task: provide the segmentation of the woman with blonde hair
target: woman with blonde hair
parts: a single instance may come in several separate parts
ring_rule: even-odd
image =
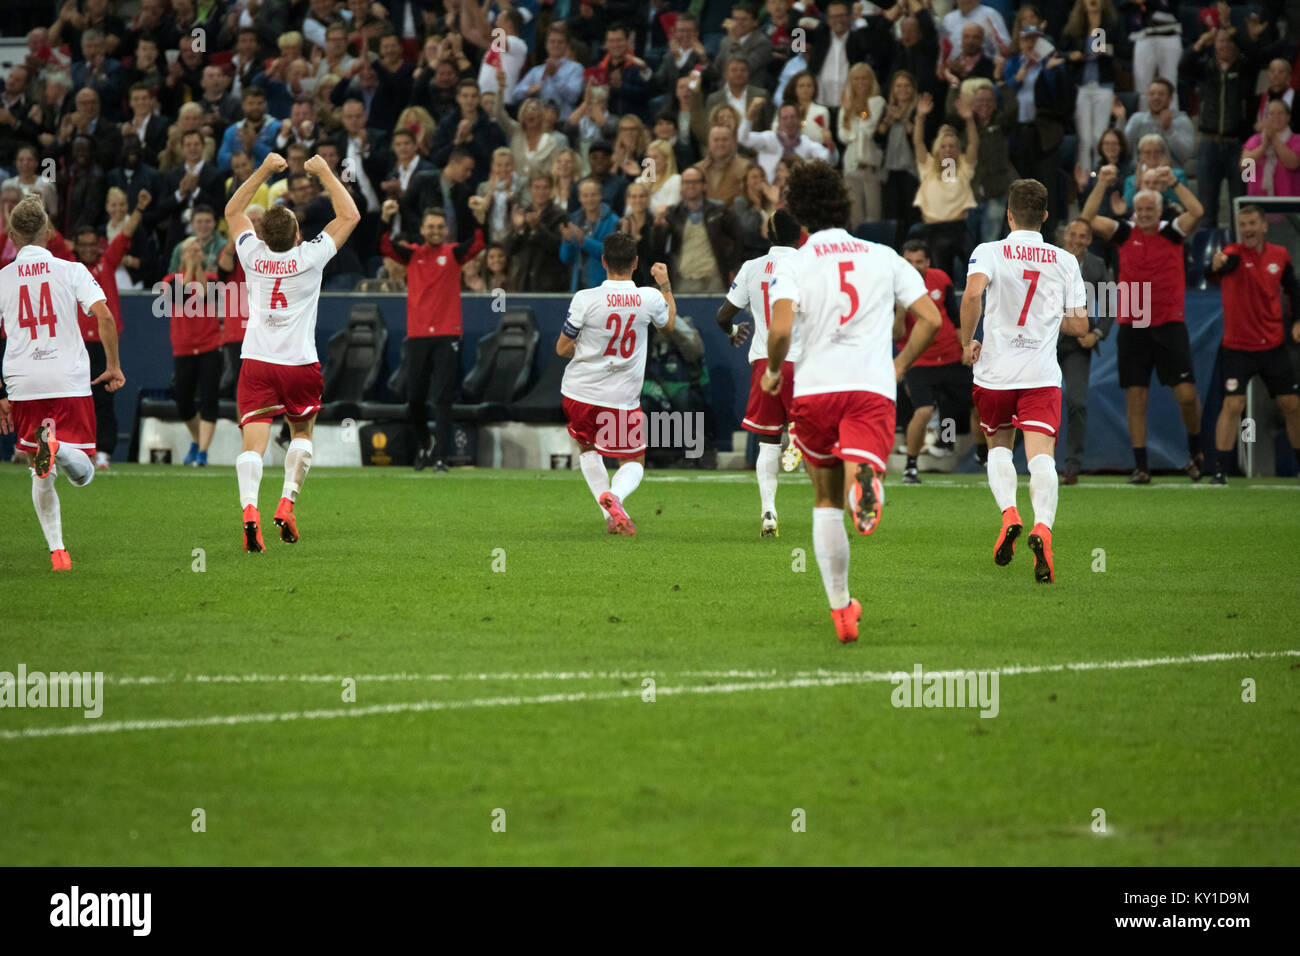
[[[904,70],[898,70],[890,79],[887,103],[874,134],[874,141],[881,150],[881,164],[878,174],[883,180],[881,213],[884,218],[898,222],[897,245],[901,242],[915,216],[910,197],[915,197],[918,181],[917,159],[913,146],[913,134],[916,129],[924,130],[924,118],[917,117],[917,85],[914,75]]]
[[[420,156],[427,158],[431,152],[436,125],[430,113],[423,106],[409,106],[400,113],[397,122],[397,128],[409,130],[415,138],[418,152]]]
[[[645,155],[648,161],[638,181],[648,184],[651,211],[655,215],[680,201],[680,184],[681,178],[676,165],[675,153],[672,144],[665,140],[655,140],[647,146]]]
[[[649,141],[649,137],[643,121],[633,113],[620,117],[611,157],[611,168],[634,178],[643,174],[642,163]]]
[[[549,172],[555,154],[567,145],[561,133],[547,133],[544,128],[544,110],[541,100],[535,97],[529,97],[520,104],[517,120],[511,118],[502,105],[503,97],[498,97],[494,118],[506,134],[516,169],[526,184],[535,173]]]
[[[878,221],[881,216],[880,147],[874,142],[874,135],[885,109],[885,100],[879,93],[876,75],[869,64],[861,61],[850,68],[847,83],[843,91],[838,119],[839,136],[845,147],[843,158],[843,177],[850,196],[852,226],[867,221]]]
[[[654,251],[653,238],[654,214],[650,207],[650,184],[638,179],[628,185],[625,195],[625,212],[619,223],[619,230],[628,234],[636,241],[638,260],[632,279],[639,285],[650,285],[650,267],[653,262]]]
[[[927,150],[923,137],[923,120],[935,106],[929,93],[921,97],[917,107],[918,122],[914,128],[914,148],[920,174],[920,182],[913,205],[920,209],[933,266],[947,273],[957,287],[964,286],[967,261],[973,248],[966,222],[968,211],[977,206],[971,185],[978,156],[979,137],[970,100],[966,97],[958,98],[957,113],[965,122],[967,146],[963,153],[956,129],[947,125],[941,126],[931,148]]]
[[[583,176],[582,164],[578,153],[571,148],[565,147],[558,150],[555,154],[549,171],[554,181],[553,201],[559,208],[569,211],[577,208],[577,183]]]

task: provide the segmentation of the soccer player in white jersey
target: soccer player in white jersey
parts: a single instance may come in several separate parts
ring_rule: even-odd
[[[800,329],[801,355],[794,369],[792,440],[800,446],[814,485],[813,544],[839,641],[846,643],[857,639],[861,604],[850,596],[848,584],[849,542],[844,526],[845,495],[859,533],[871,534],[879,524],[884,498],[883,477],[894,438],[896,384],[934,338],[942,320],[917,270],[890,247],[856,239],[844,229],[851,205],[841,176],[827,163],[816,161],[802,165],[789,175],[787,208],[810,235],[797,253],[781,259],[768,291],[772,314],[762,388],[769,394],[779,394],[794,325]],[[911,333],[897,357],[892,353],[895,303],[917,316]]]
[[[18,251],[13,261],[0,272],[0,324],[7,339],[0,379],[0,433],[16,432],[18,446],[31,460],[33,503],[50,552],[52,571],[71,570],[71,560],[63,541],[59,500],[54,485],[56,464],[76,487],[88,485],[95,475],[96,421],[91,386],[103,383],[110,393],[125,384],[119,362],[116,326],[100,286],[83,264],[54,257],[45,247],[51,228],[41,198],[31,195],[14,206],[8,218],[8,233]],[[78,321],[78,305],[95,317],[106,357],[106,371],[91,381],[90,362]]]
[[[264,552],[257,501],[271,421],[282,413],[289,423],[292,438],[286,455],[284,484],[274,519],[284,543],[300,540],[293,507],[313,458],[312,427],[320,407],[323,382],[315,345],[315,325],[323,269],[361,219],[354,200],[321,156],[310,157],[304,168],[325,186],[333,205],[334,217],[317,237],[304,244],[297,220],[289,210],[277,205],[263,214],[260,239],[245,212],[260,185],[288,164],[281,156],[272,152],[229,200],[224,214],[248,283],[249,316],[241,354],[242,364],[236,393],[243,448],[236,461],[245,551]]]
[[[730,337],[734,346],[741,346],[748,334],[748,323],[733,324],[734,315],[747,308],[754,317],[754,333],[748,356],[752,366],[750,391],[742,428],[756,434],[759,442],[756,471],[760,495],[761,537],[779,537],[778,520],[775,502],[781,453],[781,434],[790,420],[790,409],[793,403],[794,363],[799,359],[799,343],[796,329],[782,371],[782,387],[778,395],[768,395],[761,387],[761,379],[767,367],[768,328],[771,321],[770,284],[779,262],[795,253],[801,236],[800,225],[787,210],[779,209],[768,220],[768,234],[774,243],[766,255],[748,260],[741,266],[717,315],[718,324]]]
[[[965,362],[973,367],[973,399],[990,446],[987,465],[988,483],[1002,515],[1002,528],[995,543],[994,560],[999,566],[1010,563],[1022,525],[1016,505],[1017,476],[1012,457],[1015,429],[1023,431],[1035,523],[1027,541],[1035,556],[1034,580],[1045,584],[1055,580],[1051,534],[1059,493],[1053,446],[1061,421],[1061,373],[1055,349],[1059,334],[1078,336],[1087,333],[1086,293],[1077,257],[1044,241],[1040,229],[1047,216],[1048,190],[1035,179],[1019,179],[1010,185],[1007,216],[1011,231],[1004,240],[980,244],[971,255],[961,307],[961,338]],[[972,342],[981,313],[981,298],[985,291],[982,342]]]
[[[605,518],[607,533],[634,536],[637,530],[623,503],[638,486],[644,473],[645,417],[640,407],[650,324],[671,333],[675,323],[676,309],[665,264],[655,262],[650,272],[658,288],[637,287],[631,277],[637,263],[636,240],[622,231],[604,238],[602,261],[608,277],[600,286],[576,292],[556,346],[557,355],[570,359],[561,383],[562,403],[568,422],[568,433],[580,444],[580,469]],[[601,456],[622,460],[611,483]]]

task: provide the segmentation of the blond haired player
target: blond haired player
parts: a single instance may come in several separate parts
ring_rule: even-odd
[[[18,251],[14,260],[0,271],[0,323],[7,339],[0,381],[0,433],[16,430],[18,446],[31,460],[33,503],[51,555],[52,571],[71,570],[71,560],[63,541],[59,500],[54,485],[56,463],[75,487],[89,485],[96,471],[90,456],[96,449],[96,420],[91,386],[103,383],[109,392],[118,390],[125,382],[119,363],[116,323],[106,304],[103,291],[84,264],[56,258],[45,248],[50,226],[41,198],[31,195],[14,206],[8,218],[9,235]],[[78,321],[78,304],[95,318],[106,357],[106,371],[91,381],[89,358]]]
[[[802,351],[794,370],[791,440],[800,446],[814,485],[813,544],[839,641],[846,643],[857,639],[861,606],[848,590],[849,541],[843,524],[846,499],[859,533],[871,534],[879,524],[884,499],[883,476],[895,432],[897,382],[931,342],[942,320],[917,270],[890,247],[860,240],[845,231],[850,201],[843,180],[830,164],[814,160],[790,172],[787,208],[810,235],[802,247],[779,261],[767,292],[773,308],[767,343],[767,368],[760,385],[770,395],[779,394],[784,380],[782,369],[797,318]],[[892,355],[895,302],[914,313],[917,322],[898,357]]]
[[[245,211],[263,182],[288,165],[282,156],[272,152],[229,200],[224,213],[248,284],[248,321],[241,353],[242,361],[237,391],[243,452],[236,459],[245,551],[264,552],[257,502],[271,422],[282,413],[288,421],[292,437],[285,459],[285,479],[274,519],[284,543],[299,541],[293,506],[312,462],[312,426],[320,408],[323,382],[315,345],[315,329],[323,269],[361,219],[352,197],[319,155],[306,160],[305,171],[316,176],[328,191],[336,215],[318,236],[304,244],[296,217],[284,206],[274,206],[262,216],[260,239]]]
[[[1061,373],[1056,350],[1058,335],[1079,336],[1088,332],[1085,288],[1077,257],[1044,241],[1040,229],[1047,216],[1048,190],[1035,179],[1018,179],[1010,185],[1007,216],[1011,231],[1004,240],[979,244],[970,259],[961,307],[961,338],[965,363],[973,366],[973,399],[990,446],[987,467],[988,483],[1002,515],[1002,527],[995,544],[994,559],[999,566],[1010,563],[1022,525],[1016,505],[1017,475],[1011,456],[1016,428],[1024,435],[1035,523],[1027,541],[1035,556],[1034,577],[1040,584],[1054,581],[1052,533],[1059,491],[1053,448],[1061,419]],[[972,341],[981,313],[981,297],[987,288],[982,343]]]

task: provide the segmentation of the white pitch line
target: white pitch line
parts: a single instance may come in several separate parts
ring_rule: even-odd
[[[349,708],[215,716],[193,718],[88,722],[66,726],[0,731],[0,740],[115,733],[142,730],[182,729],[207,726],[230,726],[379,715],[554,703],[568,703],[632,698],[642,695],[641,687],[619,690],[531,696],[511,696],[450,701],[429,700]],[[743,692],[826,687],[892,681],[899,672],[843,672],[825,671],[825,675],[729,683],[656,688],[656,695],[739,693]],[[1300,656],[1300,650],[1250,652],[1227,652],[1121,661],[1079,662],[1043,665],[1014,665],[997,670],[1002,675],[1018,675],[1054,672],[1136,668],[1199,663],[1213,663],[1244,659]],[[926,671],[939,676],[966,674],[970,670]]]

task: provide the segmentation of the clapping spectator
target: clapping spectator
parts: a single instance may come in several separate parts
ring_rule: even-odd
[[[776,207],[771,192],[771,186],[759,165],[752,165],[746,176],[744,190],[733,201],[732,210],[743,238],[743,250],[740,259],[745,260],[766,254],[770,244],[766,237],[767,219]]]
[[[921,181],[913,204],[921,211],[925,235],[934,267],[950,275],[956,285],[964,286],[967,262],[972,246],[966,220],[969,211],[976,205],[971,185],[979,148],[979,137],[970,100],[962,98],[957,105],[958,115],[965,121],[966,149],[962,151],[957,131],[948,125],[941,128],[931,148],[927,150],[920,122],[914,126],[914,147]],[[918,118],[922,120],[935,108],[930,94],[922,94],[917,109]]]
[[[794,105],[798,112],[801,134],[826,147],[828,151],[835,152],[835,145],[831,130],[831,114],[829,109],[817,101],[819,87],[815,75],[806,71],[795,76],[784,91],[782,105]],[[847,89],[847,76],[842,88]]]
[[[566,121],[582,96],[584,79],[582,66],[572,59],[567,30],[563,22],[552,22],[547,31],[545,44],[546,58],[531,69],[513,86],[505,100],[507,105],[514,106],[530,99],[555,102],[560,108],[560,121]]]
[[[560,259],[564,264],[572,267],[570,291],[598,286],[605,280],[605,270],[601,260],[603,253],[603,239],[618,229],[618,218],[602,199],[600,182],[589,176],[580,182],[578,190],[579,206],[571,215],[569,223],[562,228],[563,243],[560,249]]]
[[[529,184],[529,201],[527,205],[516,204],[512,212],[512,230],[506,242],[512,288],[536,292],[562,292],[568,289],[569,284],[559,255],[563,228],[569,221],[565,210],[553,201],[554,179],[547,173],[534,173]]]
[[[267,101],[265,92],[259,87],[253,86],[245,90],[241,99],[243,119],[227,128],[222,138],[216,161],[218,168],[225,170],[230,169],[230,157],[238,148],[250,154],[256,164],[260,164],[273,150],[273,146],[281,124],[279,120],[267,115]]]
[[[649,201],[652,216],[680,201],[680,177],[672,144],[665,140],[657,139],[649,144],[646,150],[647,163],[640,180],[647,184],[649,192]]]
[[[1007,227],[1006,214],[1006,199],[1011,182],[1017,175],[1011,158],[1010,139],[1017,103],[1003,84],[1000,104],[997,90],[989,80],[976,78],[949,92],[947,114],[961,121],[957,108],[963,96],[969,98],[979,138],[979,149],[971,185],[977,205],[967,216],[968,230],[975,242],[995,241],[1002,237]]]
[[[1290,129],[1291,111],[1283,99],[1273,99],[1266,107],[1262,130],[1246,141],[1242,153],[1242,177],[1246,182],[1248,196],[1300,196],[1300,135]]]
[[[769,181],[774,180],[777,161],[787,155],[794,155],[801,159],[830,161],[832,155],[823,144],[800,132],[800,120],[797,107],[788,102],[780,107],[776,129],[764,132],[753,132],[752,120],[762,108],[762,101],[757,100],[750,104],[750,116],[741,124],[739,142],[755,151],[758,164]]]
[[[466,79],[459,82],[457,89],[458,112],[448,116],[441,122],[435,135],[433,153],[430,159],[436,166],[445,164],[453,147],[461,147],[473,156],[475,168],[469,184],[475,189],[489,171],[493,150],[507,145],[505,133],[480,106],[480,91],[476,80]]]
[[[619,230],[629,235],[636,241],[638,261],[632,279],[640,286],[650,284],[650,266],[653,261],[654,244],[653,227],[654,214],[650,211],[650,193],[647,183],[640,181],[635,181],[628,186],[625,203],[625,214],[619,223]]]
[[[418,174],[435,171],[433,164],[419,155],[414,134],[410,130],[400,127],[392,134],[391,145],[394,161],[392,168],[379,186],[384,198],[398,200],[399,212],[394,229],[398,232],[416,232],[424,210],[418,207],[419,191],[411,188]]]
[[[488,242],[502,243],[507,239],[512,229],[512,210],[527,180],[517,174],[512,153],[508,148],[502,147],[495,151],[489,177],[479,187],[476,196],[469,201],[469,205],[479,223],[484,225],[484,232]]]
[[[1162,137],[1156,134],[1147,134],[1137,144],[1138,159],[1134,172],[1124,180],[1123,198],[1127,208],[1132,208],[1134,197],[1139,190],[1155,187],[1146,181],[1148,174],[1158,170],[1171,169],[1175,180],[1183,185],[1187,185],[1187,177],[1182,169],[1174,167]],[[1177,196],[1173,184],[1164,193],[1164,203],[1177,203]]]
[[[880,94],[875,72],[868,63],[859,63],[850,68],[848,83],[843,91],[838,118],[839,139],[844,144],[843,161],[843,177],[850,196],[851,211],[850,220],[852,225],[881,219],[881,193],[880,170],[882,158],[881,149],[873,137],[885,111],[885,99]]]
[[[576,151],[566,148],[558,151],[553,160],[550,172],[552,178],[553,200],[557,207],[568,214],[577,208],[577,185],[582,176],[581,162]]]
[[[734,199],[743,189],[744,179],[751,162],[737,155],[737,138],[735,132],[723,125],[717,125],[710,130],[707,156],[693,167],[704,174],[708,199],[722,204],[727,209]],[[682,195],[686,199],[686,192],[683,188]],[[686,176],[683,171],[683,185]]]
[[[875,133],[875,141],[882,151],[882,169],[884,180],[882,199],[882,211],[884,218],[898,223],[897,242],[901,242],[907,231],[907,227],[914,218],[912,203],[918,184],[918,171],[912,136],[918,123],[924,136],[926,120],[917,116],[917,86],[913,75],[900,71],[891,77],[888,102]]]
[[[1259,96],[1259,105],[1256,117],[1255,129],[1258,133],[1263,128],[1265,109],[1271,101],[1281,99],[1290,109],[1294,109],[1295,90],[1292,86],[1291,65],[1284,59],[1277,58],[1270,61],[1266,71],[1266,88]]]
[[[725,292],[739,267],[743,236],[729,205],[706,196],[706,182],[703,170],[696,166],[683,171],[681,181],[682,201],[655,217],[655,261],[667,262],[674,292],[720,294]]]

